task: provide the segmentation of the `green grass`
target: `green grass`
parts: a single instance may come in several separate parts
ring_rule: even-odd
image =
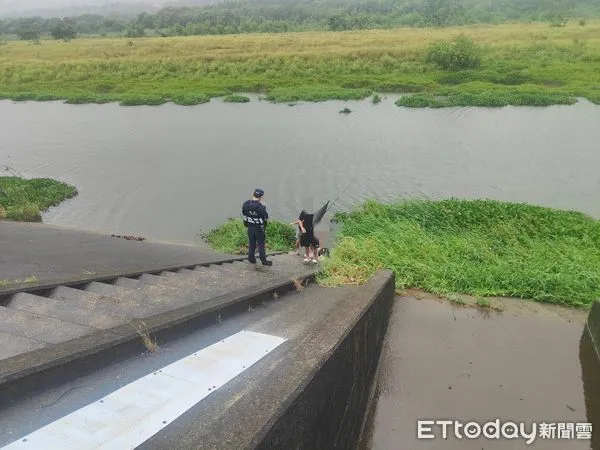
[[[7,42],[0,53],[0,98],[41,101],[63,99],[71,103],[94,103],[117,102],[126,105],[158,105],[170,101],[183,105],[206,103],[211,97],[232,96],[237,92],[259,93],[269,101],[291,103],[300,101],[351,100],[365,99],[375,93],[415,93],[413,97],[402,97],[398,104],[407,107],[488,106],[571,104],[576,97],[584,97],[600,105],[600,22],[594,21],[582,27],[570,22],[566,27],[552,28],[545,24],[478,25],[443,28],[408,28],[338,32],[316,32],[132,39],[105,38],[95,39],[77,39],[71,42],[43,41],[38,46],[18,41]],[[465,70],[444,69],[428,57],[428,49],[433,42],[450,41],[460,34],[467,36],[476,44],[481,61],[477,66],[467,64]]]
[[[497,107],[510,106],[534,106],[567,105],[576,103],[576,99],[572,96],[553,92],[548,92],[532,86],[506,87],[498,87],[491,85],[486,86],[478,83],[472,83],[469,87],[471,92],[460,92],[458,88],[451,88],[439,89],[434,93],[417,94],[404,96],[396,101],[397,106],[416,108],[438,108],[462,106]]]
[[[213,249],[224,253],[240,255],[247,254],[248,248],[248,242],[247,229],[245,228],[241,219],[230,219],[225,223],[211,230],[203,236],[206,241]],[[296,238],[296,231],[292,226],[286,223],[275,221],[269,221],[266,231],[266,245],[267,251],[288,251],[294,247]]]
[[[515,92],[505,93],[497,93],[487,92],[485,93],[460,93],[442,97],[437,97],[431,94],[417,94],[413,96],[405,96],[396,101],[396,106],[401,106],[415,108],[433,108],[474,106],[483,107],[522,106],[533,106],[568,105],[576,103],[576,99],[565,95],[544,93],[538,94],[526,94]]]
[[[42,178],[26,179],[18,177],[0,177],[0,204],[6,211],[6,220],[36,222],[41,221],[41,213],[45,211],[52,206],[56,206],[66,199],[71,198],[77,194],[76,188],[68,184],[47,178]]]
[[[245,103],[250,102],[250,98],[246,96],[238,95],[233,94],[235,95],[229,95],[223,98],[224,103],[225,102],[232,103]]]
[[[330,100],[361,100],[370,96],[372,92],[368,89],[361,89],[343,88],[332,86],[298,86],[296,87],[282,87],[273,88],[266,97],[266,100],[277,102],[294,102],[298,101],[319,102]]]
[[[200,94],[179,94],[172,98],[173,103],[184,106],[188,106],[201,104],[210,102],[210,97]]]
[[[342,224],[337,243],[331,254],[331,259],[325,261],[319,281],[326,285],[337,285],[352,282],[363,282],[381,267],[395,271],[398,289],[419,288],[438,295],[461,293],[483,298],[492,296],[526,298],[538,301],[576,306],[587,306],[600,297],[600,222],[578,212],[562,211],[530,205],[483,200],[472,201],[451,199],[440,201],[406,201],[388,205],[370,201],[348,214],[340,214],[335,218]]]

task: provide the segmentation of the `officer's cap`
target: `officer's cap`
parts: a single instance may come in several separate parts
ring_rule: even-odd
[[[260,198],[264,195],[264,191],[261,189],[255,189],[254,194],[255,197]]]

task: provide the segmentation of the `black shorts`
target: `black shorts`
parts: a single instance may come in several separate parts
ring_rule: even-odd
[[[317,238],[312,234],[306,233],[307,234],[302,234],[300,237],[300,246],[305,247],[313,246],[317,248],[319,247],[319,242]]]

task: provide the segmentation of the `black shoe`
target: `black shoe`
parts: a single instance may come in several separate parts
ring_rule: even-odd
[[[256,260],[252,260],[248,259],[248,262],[251,264],[256,264]]]
[[[265,266],[272,266],[273,264],[273,262],[271,261],[264,261],[262,264]]]

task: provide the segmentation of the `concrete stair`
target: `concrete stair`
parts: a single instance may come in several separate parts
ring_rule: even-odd
[[[63,440],[56,448],[66,448],[65,441],[80,448],[119,447],[149,450],[176,449],[355,449],[372,398],[380,354],[395,293],[395,279],[390,271],[378,273],[364,285],[330,289],[313,284],[258,304],[224,320],[199,326],[194,321],[175,325],[177,332],[165,329],[154,334],[159,351],[141,355],[140,350],[127,352],[116,346],[101,351],[97,357],[66,364],[54,371],[40,373],[35,385],[31,382],[0,385],[0,405],[4,400],[3,426],[0,430],[0,446],[13,441],[22,449],[31,445],[46,445],[48,417],[62,421],[54,435]],[[139,285],[115,280],[115,284],[128,284],[135,293],[156,286],[162,287],[181,282],[181,277],[202,281],[213,268],[137,277]],[[238,274],[248,270],[244,264],[227,265],[223,270]],[[280,273],[272,273],[272,278],[290,277],[282,265]],[[95,290],[115,291],[94,284]],[[80,423],[91,431],[83,436]],[[297,262],[290,258],[290,269]],[[125,434],[130,435],[125,446]]]
[[[10,372],[11,378],[16,375],[9,362],[17,357],[19,370],[23,369],[27,354],[63,344],[73,343],[76,339],[104,332],[111,332],[121,326],[121,340],[124,327],[131,327],[132,321],[147,320],[156,321],[158,315],[187,308],[196,315],[201,315],[205,304],[207,312],[215,313],[221,307],[231,307],[238,299],[246,301],[253,295],[263,294],[265,289],[275,291],[281,286],[292,283],[292,279],[307,279],[316,272],[316,266],[304,264],[301,257],[290,255],[277,255],[269,257],[275,265],[265,268],[259,262],[256,266],[244,261],[205,265],[131,276],[123,276],[108,280],[81,282],[76,285],[52,287],[43,291],[20,292],[0,299],[0,363],[6,361],[6,365],[0,364],[0,386],[4,375]],[[102,338],[108,343],[110,336],[105,333]]]

